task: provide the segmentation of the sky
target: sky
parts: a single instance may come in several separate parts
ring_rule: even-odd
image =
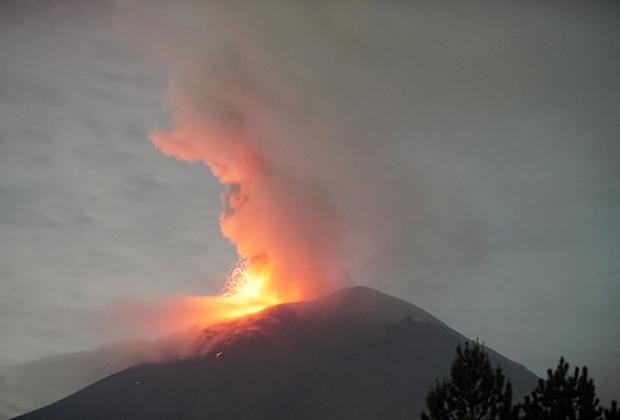
[[[172,127],[179,91],[190,103],[206,107],[219,119],[238,118],[263,142],[271,160],[320,190],[338,212],[347,252],[340,257],[349,277],[334,287],[360,283],[418,304],[468,337],[475,337],[540,374],[563,354],[573,363],[590,365],[602,378],[620,369],[620,7],[612,2],[493,2],[489,1],[335,2],[202,2],[190,0],[149,2],[4,0],[0,5],[0,230],[0,366],[91,347],[132,334],[105,316],[120,302],[218,293],[236,257],[234,247],[219,233],[220,185],[203,164],[180,162],[157,151],[148,137],[154,130]]]

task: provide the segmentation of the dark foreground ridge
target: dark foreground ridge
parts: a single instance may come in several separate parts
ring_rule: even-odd
[[[107,377],[57,402],[20,417],[27,420],[44,419],[237,419],[241,420],[256,419],[418,419],[427,392],[436,381],[447,375],[457,344],[467,339],[429,314],[413,305],[369,288],[352,287],[313,301],[279,305],[247,318],[205,330],[195,343],[196,356],[190,359],[138,365]],[[516,398],[533,389],[537,378],[522,366],[490,350],[491,361],[500,365],[514,384]]]

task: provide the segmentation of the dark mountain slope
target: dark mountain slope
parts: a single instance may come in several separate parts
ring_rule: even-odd
[[[418,417],[426,392],[434,382],[447,374],[457,343],[464,338],[421,309],[371,289],[359,288],[344,289],[316,301],[279,305],[249,317],[208,329],[195,341],[195,358],[156,364],[142,364],[110,376],[62,400],[19,418],[28,419],[357,419],[409,419]],[[516,394],[525,393],[533,387],[536,377],[523,367],[491,352],[494,363],[499,363],[514,382]]]

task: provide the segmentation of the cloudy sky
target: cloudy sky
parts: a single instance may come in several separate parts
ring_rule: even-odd
[[[127,2],[4,0],[0,5],[0,345],[0,364],[16,363],[51,354],[84,349],[127,335],[127,330],[104,319],[118,301],[144,301],[182,294],[213,294],[221,290],[225,273],[236,260],[234,249],[219,233],[220,187],[204,165],[182,163],[161,154],[148,139],[150,131],[171,125],[172,112],[167,98],[171,81],[198,92],[196,96],[241,114],[270,142],[276,160],[322,188],[338,209],[347,233],[346,265],[351,284],[365,284],[415,303],[466,335],[480,338],[493,348],[541,373],[563,354],[576,363],[620,370],[620,8],[612,2],[282,2],[214,3],[191,1]]]

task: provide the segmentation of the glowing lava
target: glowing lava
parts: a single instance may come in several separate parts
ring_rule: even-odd
[[[186,297],[173,306],[173,310],[163,310],[159,312],[175,314],[165,323],[176,326],[176,328],[189,327],[193,325],[204,326],[211,325],[258,312],[270,306],[285,302],[272,290],[270,281],[272,273],[271,265],[263,261],[250,263],[245,260],[240,260],[234,267],[229,274],[222,294],[214,296],[202,296]]]
[[[265,308],[282,302],[275,294],[269,291],[269,282],[273,269],[269,263],[261,261],[257,261],[251,264],[244,260],[240,260],[231,271],[228,277],[223,296],[226,302],[226,306],[230,306],[232,316],[239,316],[257,312]]]

